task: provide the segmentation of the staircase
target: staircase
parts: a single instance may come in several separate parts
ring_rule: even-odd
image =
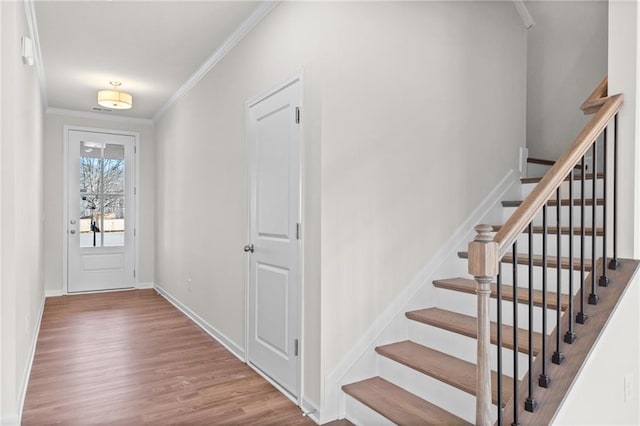
[[[522,179],[523,200],[509,200],[502,203],[504,224],[477,226],[478,235],[466,251],[458,252],[459,262],[469,261],[470,276],[441,278],[432,283],[438,290],[438,305],[405,313],[409,326],[408,339],[376,347],[379,375],[342,386],[348,406],[360,414],[355,423],[436,424],[548,424],[553,418],[570,386],[638,267],[638,261],[617,259],[616,193],[616,137],[611,144],[611,130],[607,133],[607,124],[613,117],[617,126],[617,113],[622,104],[621,95],[606,97],[606,78],[582,106],[585,113],[597,113],[573,144],[544,177]],[[587,173],[584,157],[590,148],[596,165],[597,143],[605,154],[601,169],[594,174]]]

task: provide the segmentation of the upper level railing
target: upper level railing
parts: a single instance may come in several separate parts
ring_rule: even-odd
[[[491,350],[491,325],[489,313],[489,299],[491,292],[491,282],[497,275],[497,375],[498,425],[502,424],[505,415],[513,419],[514,424],[518,424],[518,414],[521,409],[532,412],[538,408],[534,390],[533,357],[541,360],[541,372],[537,380],[539,386],[547,388],[553,379],[547,375],[547,310],[551,305],[556,311],[555,350],[549,360],[558,365],[564,361],[561,344],[562,290],[568,290],[568,324],[564,339],[565,345],[575,342],[573,292],[573,271],[580,271],[579,311],[575,317],[575,322],[584,323],[585,271],[592,271],[591,291],[587,303],[598,304],[595,276],[596,272],[596,235],[603,237],[602,253],[603,263],[607,261],[607,176],[613,174],[612,208],[613,214],[613,258],[608,266],[614,270],[617,266],[617,196],[617,115],[623,103],[622,94],[607,96],[607,79],[605,78],[584,103],[581,108],[586,114],[595,113],[573,142],[494,236],[492,226],[480,225],[476,228],[477,236],[469,245],[469,273],[475,277],[478,300],[477,382],[476,425],[492,425],[492,404],[496,398],[492,396]],[[502,308],[502,281],[501,264],[507,261],[513,264],[513,295],[518,294],[518,264],[528,266],[528,283],[529,325],[525,336],[518,330],[518,297],[513,297],[513,322],[509,345],[513,350],[513,388],[510,401],[503,401],[502,358],[503,339]],[[533,265],[542,266],[542,315],[541,336],[534,333],[533,298]],[[529,366],[528,387],[523,405],[519,400],[518,351],[528,355]],[[548,255],[547,234],[547,205],[556,206],[555,235],[556,255]],[[542,219],[542,253],[539,259],[533,256],[533,221]],[[556,290],[555,295],[547,290],[547,266],[557,267]],[[518,254],[517,239],[523,233],[528,235],[528,253]],[[569,257],[561,257],[561,236],[568,233]],[[569,180],[569,201],[561,201],[560,185]],[[610,158],[607,129],[613,120],[613,154]],[[602,233],[596,223],[596,206],[602,206]],[[568,288],[562,287],[562,267],[569,268]],[[574,227],[574,205],[580,208],[580,228]],[[603,178],[602,199],[596,195],[596,180]],[[561,205],[569,205],[568,226],[562,227],[562,220],[567,221],[567,215],[561,213]],[[603,266],[599,284],[608,285],[607,268]],[[574,258],[574,236],[580,237],[578,257]],[[586,156],[590,153],[593,167],[588,176]],[[574,199],[574,179],[581,191],[580,198]],[[585,192],[589,176],[592,184],[591,199]],[[590,225],[585,217],[586,206],[591,209]],[[512,407],[513,413],[503,413],[501,407]],[[591,259],[586,258],[584,248],[591,248]],[[585,241],[585,233],[591,236],[591,247]],[[555,304],[548,301],[548,297],[556,297]],[[527,341],[518,343],[519,338],[525,337]],[[598,162],[599,153],[603,155],[603,161]]]

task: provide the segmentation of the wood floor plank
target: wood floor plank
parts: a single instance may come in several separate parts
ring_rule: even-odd
[[[339,419],[341,420],[337,420],[327,423],[325,423],[324,426],[353,426],[353,423],[352,423],[346,419]]]
[[[153,290],[131,291],[47,298],[23,412],[23,425],[60,424],[70,425],[105,424],[129,425],[152,424],[273,424],[314,425],[291,401],[192,322]]]

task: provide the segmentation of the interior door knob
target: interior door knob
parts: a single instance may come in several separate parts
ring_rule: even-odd
[[[72,235],[76,233],[76,230],[75,229],[71,229],[69,232],[71,233],[69,234],[73,234]]]
[[[254,251],[254,246],[253,244],[249,244],[244,246],[244,250],[245,252],[249,252],[253,253]]]

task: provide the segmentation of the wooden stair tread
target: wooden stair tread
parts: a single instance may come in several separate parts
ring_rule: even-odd
[[[557,256],[552,255],[547,257],[547,266],[550,268],[558,268]],[[528,254],[519,254],[517,258],[517,263],[520,265],[528,265],[529,261]],[[532,258],[534,266],[542,267],[543,263],[542,255],[533,255]],[[562,269],[569,269],[571,262],[568,257],[561,257],[560,262]],[[592,270],[592,263],[590,259],[585,259],[584,261],[585,271],[588,272]],[[503,263],[513,263],[513,257],[510,253],[501,258]],[[573,258],[573,270],[580,270],[580,258]],[[458,252],[458,256],[463,259],[468,259],[468,252],[462,251]]]
[[[374,377],[362,381],[342,386],[343,391],[354,398],[398,425],[437,424],[471,425],[468,422],[430,403],[379,377]]]
[[[474,364],[408,340],[401,342],[386,345],[375,348],[377,353],[413,369],[475,396],[477,392],[476,379],[477,366]],[[511,399],[513,388],[513,379],[503,376],[503,406]],[[497,373],[492,370],[492,402],[497,405]]]
[[[521,200],[510,200],[506,201],[502,201],[502,207],[517,207],[521,205],[523,201]],[[547,201],[547,206],[557,206],[557,200],[552,199]],[[561,199],[561,206],[570,206],[570,200],[568,199]],[[585,206],[593,206],[593,199],[588,197],[585,201]],[[582,199],[575,198],[573,205],[576,206],[582,206]],[[598,198],[595,205],[600,206],[604,205],[604,199]]]
[[[477,319],[474,317],[445,310],[438,308],[429,308],[408,312],[405,314],[409,319],[456,333],[473,338],[477,338]],[[514,349],[513,334],[513,327],[506,325],[502,325],[502,333],[503,347],[511,349]],[[528,353],[528,330],[522,329],[518,329],[518,352]],[[542,343],[542,334],[535,332],[533,334],[533,354],[536,355],[540,352]],[[492,344],[497,344],[497,324],[491,321],[491,334],[490,339]]]
[[[436,287],[456,291],[472,294],[475,294],[476,284],[475,280],[463,278],[448,278],[450,279],[435,280],[433,282]],[[528,288],[522,287],[518,287],[518,303],[528,304],[529,300]],[[557,294],[554,292],[547,292],[547,307],[550,309],[557,309]],[[503,300],[513,300],[513,286],[502,284],[502,296]],[[533,304],[542,308],[543,302],[543,292],[539,290],[533,290]],[[567,294],[561,294],[561,307],[563,311],[567,309],[569,298]],[[491,298],[497,298],[497,283],[491,283]]]
[[[543,226],[533,226],[531,231],[535,234],[543,234]],[[557,235],[557,227],[547,226],[547,235]],[[593,228],[589,227],[585,227],[585,236],[593,236]],[[560,230],[562,235],[570,235],[569,227],[561,227]],[[581,228],[574,226],[573,233],[576,237],[577,236],[581,235]],[[596,227],[596,236],[603,236],[603,227]],[[492,225],[493,231],[496,232],[500,230],[503,225]],[[523,233],[527,233],[528,229],[526,227]]]
[[[521,183],[525,184],[532,183],[537,183],[541,181],[543,177],[526,177],[520,179]],[[585,181],[594,179],[593,178],[593,174],[588,172],[585,176]],[[574,182],[581,181],[581,176],[579,175],[574,175]],[[595,179],[603,179],[604,177],[604,173],[597,173],[597,178]],[[569,177],[568,176],[563,180],[568,181],[569,181]]]
[[[540,164],[544,165],[553,166],[556,162],[556,160],[552,160],[534,157],[528,157],[526,161],[529,163]]]

